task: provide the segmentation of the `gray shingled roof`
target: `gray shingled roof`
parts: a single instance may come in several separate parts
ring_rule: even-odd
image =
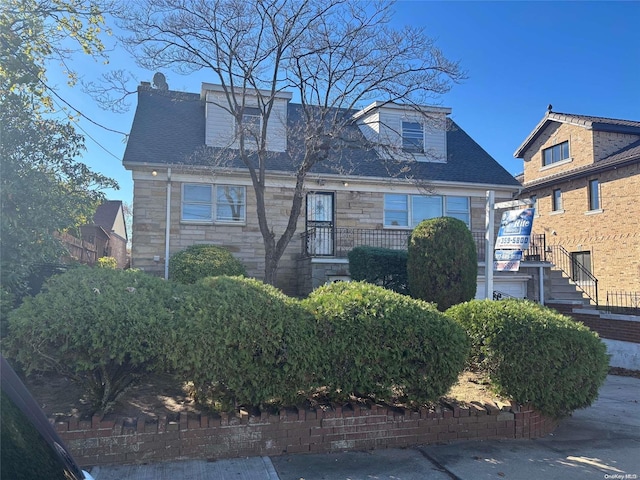
[[[625,134],[640,135],[640,121],[617,119],[602,117],[553,112],[547,112],[544,117],[515,152],[514,157],[523,159],[524,153],[548,125],[553,122],[566,123],[582,126],[588,129],[599,131],[619,133]]]
[[[94,224],[101,226],[108,232],[112,231],[118,214],[122,206],[122,201],[118,200],[107,200],[98,206],[93,217]]]
[[[205,150],[205,107],[198,94],[169,91],[161,91],[140,87],[138,94],[138,103],[123,161],[129,167],[145,164],[188,165],[205,165],[204,156],[197,153]],[[413,162],[411,171],[402,173],[424,181],[445,181],[495,185],[520,186],[514,177],[508,172],[451,119],[447,119],[447,163],[423,162]],[[319,165],[311,173],[341,173],[348,172],[349,176],[372,177],[389,177],[389,165],[374,150],[363,147],[366,143],[358,127],[353,125],[347,133],[352,138],[362,137],[362,142],[355,142],[358,147],[344,148],[334,153],[336,168]],[[268,168],[273,171],[292,171],[294,163],[287,153],[274,154]],[[288,121],[291,125],[301,120],[301,105],[289,102]],[[239,160],[232,166],[243,168]]]

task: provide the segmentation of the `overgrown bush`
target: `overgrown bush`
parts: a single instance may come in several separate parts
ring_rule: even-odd
[[[492,385],[499,394],[505,395],[522,404],[529,403],[542,412],[555,416],[563,416],[576,409],[587,407],[595,400],[608,371],[608,358],[605,345],[596,334],[583,325],[550,309],[531,302],[518,300],[506,300],[497,302],[486,300],[475,300],[450,308],[446,313],[454,319],[467,331],[472,343],[472,359],[489,377]]]
[[[295,402],[300,391],[310,388],[313,370],[318,363],[317,351],[320,346],[314,335],[314,322],[312,316],[301,307],[298,301],[288,297],[275,288],[253,279],[221,276],[203,279],[190,287],[179,312],[180,319],[174,353],[170,358],[178,370],[183,372],[185,378],[192,381],[201,402],[219,401],[223,404],[255,406]]]
[[[409,240],[407,266],[409,288],[412,297],[436,303],[442,312],[451,306],[474,298],[477,286],[477,253],[472,234],[463,221],[450,217],[443,217],[423,221],[414,229]]]
[[[407,265],[407,252],[404,250],[396,250],[383,248],[364,246],[359,246],[351,250],[348,255],[349,263],[349,270],[352,279],[356,281],[365,281],[404,294],[408,294]]]
[[[174,281],[185,284],[191,284],[203,278],[211,276],[219,276],[223,275],[232,276],[246,276],[246,270],[242,263],[238,260],[225,248],[213,245],[193,245],[182,251],[176,253],[169,259],[169,278]]]
[[[28,374],[33,371],[55,371],[81,384],[97,410],[105,411],[131,386],[142,376],[154,367],[154,362],[165,354],[162,346],[172,344],[170,327],[174,300],[169,283],[139,271],[127,271],[97,268],[80,267],[49,279],[41,293],[34,297],[27,297],[21,306],[12,312],[9,318],[9,334],[5,341],[5,355],[18,361]]]
[[[432,305],[364,282],[340,282],[316,289],[302,304],[316,315],[324,356],[320,381],[338,399],[348,399],[350,394],[386,401],[397,399],[418,404],[435,400],[444,394],[457,379],[466,361],[468,350],[468,341],[463,330]]]

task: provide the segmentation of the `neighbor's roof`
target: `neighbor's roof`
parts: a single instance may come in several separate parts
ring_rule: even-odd
[[[123,160],[124,164],[129,167],[146,164],[187,165],[204,165],[203,155],[197,153],[205,150],[205,105],[199,94],[170,91],[162,91],[141,87],[138,92],[138,104]],[[444,181],[516,187],[520,185],[511,174],[507,171],[452,120],[447,117],[447,162],[412,162],[412,172],[404,172],[423,181]],[[390,176],[388,165],[375,150],[363,147],[346,148],[334,153],[338,169],[320,165],[313,169],[311,173],[337,173],[341,170],[351,176],[386,178]],[[273,171],[293,171],[294,162],[287,153],[278,153],[270,160],[269,169]],[[288,103],[288,124],[293,125],[302,120],[302,108],[300,104]],[[354,123],[347,135],[362,137],[362,142],[354,142],[359,145],[366,145],[365,138]],[[234,167],[243,168],[239,160]]]
[[[601,172],[616,168],[620,168],[629,165],[640,162],[640,140],[631,144],[605,158],[596,162],[581,166],[572,170],[560,172],[556,174],[547,176],[525,184],[522,193],[525,193],[530,190],[554,184],[561,180],[576,179],[581,178]]]
[[[93,216],[93,223],[102,227],[108,232],[113,231],[113,226],[116,222],[116,219],[122,208],[122,200],[105,200],[96,210],[96,212]]]
[[[556,122],[575,125],[583,127],[587,129],[606,132],[640,135],[640,121],[636,121],[592,116],[569,114],[556,112],[547,112],[544,117],[515,152],[514,157],[519,158],[523,158],[525,152],[550,123]]]

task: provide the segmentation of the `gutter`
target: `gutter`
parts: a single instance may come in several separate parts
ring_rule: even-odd
[[[168,280],[169,257],[170,247],[170,229],[171,207],[171,170],[170,166],[167,170],[167,192],[166,199],[167,197],[166,208],[166,219],[165,238],[164,273],[164,279]]]

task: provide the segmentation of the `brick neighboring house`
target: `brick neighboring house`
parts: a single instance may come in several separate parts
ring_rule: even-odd
[[[555,257],[552,261],[558,265],[562,260],[563,251],[567,251],[569,274],[576,283],[589,288],[595,282],[586,272],[590,272],[597,279],[599,303],[605,304],[607,292],[640,292],[640,233],[638,228],[640,213],[640,121],[634,121],[552,112],[550,109],[513,155],[524,160],[523,189],[520,196],[536,198],[536,214],[533,233],[545,233],[548,247]]]
[[[128,237],[122,201],[118,200],[107,200],[97,207],[96,211],[93,217],[93,223],[81,226],[82,239],[89,242],[95,246],[97,258],[105,257],[109,256],[114,257],[117,261],[118,268],[126,268],[130,265],[127,250]]]
[[[387,154],[378,150],[357,147],[334,153],[333,163],[337,169],[319,166],[307,174],[305,200],[295,234],[279,264],[277,285],[288,294],[303,295],[319,285],[348,275],[347,251],[360,244],[406,249],[406,240],[413,226],[424,218],[448,215],[463,219],[477,238],[484,239],[486,190],[495,190],[497,200],[511,200],[520,187],[519,183],[449,117],[450,108],[424,106],[420,112],[403,105],[375,103],[357,112],[343,112],[352,116],[350,138],[360,138],[359,145],[383,140],[398,147],[399,157],[392,160],[403,162],[403,154],[411,153],[402,176],[389,175]],[[193,244],[208,243],[227,247],[244,263],[250,275],[260,278],[264,276],[264,247],[254,207],[256,200],[248,170],[237,161],[217,169],[203,162],[201,152],[225,148],[232,153],[237,146],[235,119],[219,105],[222,101],[220,86],[204,83],[200,94],[157,90],[144,83],[138,88],[138,103],[123,163],[132,173],[134,185],[132,242],[132,266],[160,275],[166,271],[167,257]],[[294,184],[292,155],[298,150],[290,132],[302,121],[302,107],[291,101],[291,93],[278,93],[266,139],[273,160],[268,166],[266,201],[270,224],[277,235],[284,230],[288,217]]]

